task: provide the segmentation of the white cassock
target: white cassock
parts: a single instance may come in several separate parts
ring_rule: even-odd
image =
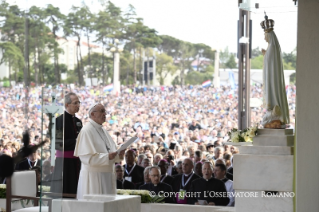
[[[79,136],[78,134],[74,155],[79,157],[81,161],[81,169],[78,184],[77,195],[77,199],[83,199],[84,194],[105,194],[116,195],[116,184],[115,165],[115,161],[120,161],[118,154],[113,160],[109,160],[109,152],[115,152],[117,148],[116,144],[105,129],[102,126],[91,119],[89,121],[81,130]]]

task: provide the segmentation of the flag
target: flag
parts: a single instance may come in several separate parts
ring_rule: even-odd
[[[204,82],[203,81],[202,86],[203,88],[211,86],[211,82],[212,81],[208,80]]]
[[[108,92],[113,90],[113,84],[111,84],[106,86],[103,88],[104,93],[105,92]]]
[[[228,72],[229,76],[229,82],[231,86],[231,89],[236,89],[236,85],[234,75],[235,74],[231,71]]]

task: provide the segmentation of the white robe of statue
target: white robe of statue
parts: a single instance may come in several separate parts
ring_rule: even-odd
[[[88,194],[105,194],[116,195],[116,184],[115,165],[115,161],[120,161],[118,154],[113,160],[109,160],[109,156],[108,152],[115,152],[117,148],[116,144],[104,128],[100,125],[95,122],[90,118],[89,121],[82,129],[79,135],[78,134],[74,155],[79,157],[81,161],[81,169],[78,184],[77,195],[77,199],[83,199],[83,195]],[[111,150],[107,151],[107,146]]]
[[[289,112],[286,93],[284,76],[282,59],[281,50],[278,40],[274,31],[270,31],[272,32],[265,33],[265,39],[269,44],[266,52],[264,56],[263,79],[263,106],[267,111],[263,118],[262,124],[265,125],[265,124],[277,119],[280,117],[280,121],[286,124],[290,124],[289,117]],[[280,109],[280,111],[274,106],[278,105]]]

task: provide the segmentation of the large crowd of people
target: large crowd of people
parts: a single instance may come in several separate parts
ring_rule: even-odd
[[[45,88],[39,87],[31,88],[28,92],[21,86],[16,86],[12,88],[0,88],[0,107],[1,111],[0,120],[1,125],[0,132],[0,153],[14,156],[21,146],[22,132],[27,129],[30,133],[31,143],[37,143],[42,138],[50,140],[50,118],[43,109],[43,105],[50,105],[51,97],[55,96],[57,105],[64,106],[63,95],[69,92],[75,92],[79,98],[80,109],[76,114],[77,118],[81,120],[84,126],[89,122],[89,107],[98,101],[106,108],[106,121],[103,126],[118,146],[132,137],[138,137],[139,141],[133,144],[125,154],[125,160],[116,166],[116,170],[118,182],[117,188],[138,189],[148,182],[157,182],[153,176],[161,175],[160,181],[165,182],[174,189],[179,174],[193,171],[198,176],[208,180],[210,175],[221,180],[225,178],[232,180],[232,155],[238,153],[238,149],[234,146],[225,144],[229,139],[227,132],[233,128],[237,128],[238,106],[237,90],[232,90],[229,86],[203,88],[199,86],[172,87],[122,87],[121,95],[114,95],[103,91],[103,87],[68,87]],[[43,162],[43,181],[49,181],[53,171],[50,167],[50,142],[47,143],[43,150],[31,155],[30,161]],[[290,127],[294,128],[296,86],[292,85],[286,88],[290,115]],[[264,112],[262,107],[253,107],[251,111],[251,124],[256,125],[260,124]],[[262,100],[262,89],[258,84],[251,87],[251,98]],[[135,165],[143,167],[134,177],[130,176],[131,170]],[[183,199],[179,198],[178,200],[166,199],[167,202],[183,203]],[[233,205],[233,199],[226,203],[221,200],[224,205]],[[185,190],[195,189],[190,184],[187,188],[185,183]],[[227,191],[233,189],[225,182]]]

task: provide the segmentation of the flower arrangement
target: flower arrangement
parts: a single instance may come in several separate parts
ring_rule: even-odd
[[[6,198],[6,184],[0,184],[0,198]]]
[[[228,133],[229,138],[230,136],[230,141],[233,142],[252,142],[253,140],[253,136],[254,138],[257,134],[258,127],[257,126],[253,127],[247,128],[241,131],[235,128],[231,129]]]
[[[6,198],[6,184],[0,184],[0,198]],[[49,192],[50,190],[50,186],[42,186],[42,191],[45,192]],[[38,187],[39,191],[41,187],[40,188],[40,184]]]
[[[151,196],[149,191],[147,190],[133,190],[117,189],[117,194],[120,195],[140,195],[141,197],[141,203],[164,203],[164,201],[165,197],[160,197],[156,195],[155,196]]]

